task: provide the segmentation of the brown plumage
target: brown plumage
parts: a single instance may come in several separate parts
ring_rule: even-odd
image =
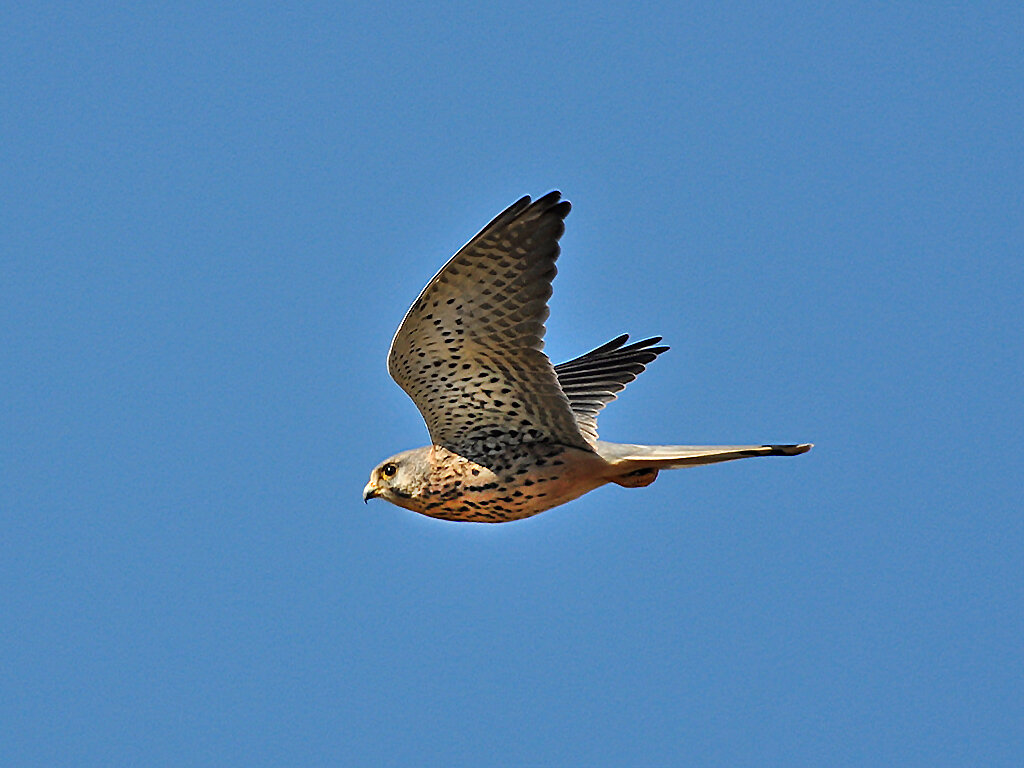
[[[392,456],[373,469],[363,500],[379,497],[416,512],[443,519],[496,523],[524,518],[566,502],[609,482],[635,488],[653,483],[659,470],[764,455],[793,455],[807,451],[811,445],[709,446],[647,446],[609,443],[597,439],[597,412],[668,347],[657,346],[660,336],[628,345],[625,334],[572,361],[554,367],[542,351],[548,300],[569,203],[554,191],[532,203],[526,196],[505,210],[455,255],[427,285],[397,330],[388,358],[388,370],[416,404],[426,422],[432,445]]]

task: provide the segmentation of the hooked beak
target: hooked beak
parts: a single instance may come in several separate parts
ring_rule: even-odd
[[[378,488],[371,483],[367,484],[364,488],[362,498],[363,496],[364,503],[367,503],[369,499],[373,498],[377,498],[379,494]]]

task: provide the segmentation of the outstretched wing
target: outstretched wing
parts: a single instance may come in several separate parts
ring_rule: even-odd
[[[406,316],[395,335],[388,358],[388,371],[415,403],[424,418],[433,443],[464,453],[478,449],[482,441],[546,441],[593,450],[581,433],[566,395],[561,390],[552,363],[542,351],[551,285],[559,252],[558,244],[570,206],[556,190],[532,203],[529,197],[522,198],[499,215],[455,255],[427,285]]]
[[[576,417],[580,430],[592,445],[598,438],[597,422],[598,412],[632,381],[659,355],[668,350],[668,346],[653,346],[661,342],[661,337],[652,337],[623,347],[629,336],[624,334],[579,357],[554,367],[560,387],[568,398],[570,406]]]

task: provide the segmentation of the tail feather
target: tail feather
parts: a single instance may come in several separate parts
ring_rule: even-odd
[[[656,446],[623,444],[598,441],[595,447],[599,455],[607,461],[626,472],[642,469],[670,469],[701,465],[757,456],[791,456],[807,452],[814,444],[723,446]]]

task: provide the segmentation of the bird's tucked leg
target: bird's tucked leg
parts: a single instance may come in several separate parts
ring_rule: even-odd
[[[623,487],[632,488],[648,486],[654,482],[658,475],[658,470],[653,468],[643,468],[612,478],[611,481]]]

